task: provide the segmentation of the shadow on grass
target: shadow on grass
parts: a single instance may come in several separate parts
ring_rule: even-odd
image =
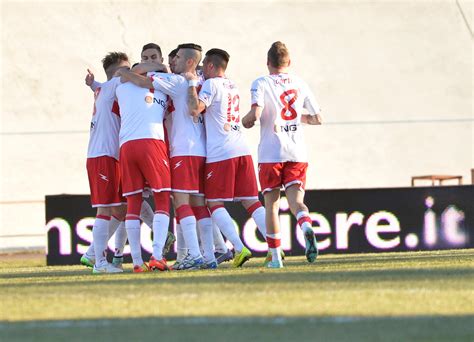
[[[298,282],[305,281],[332,282],[330,281],[349,280],[362,282],[369,281],[388,281],[408,279],[412,280],[438,280],[442,278],[456,279],[470,277],[474,278],[474,268],[465,267],[449,268],[438,267],[430,268],[430,261],[439,262],[439,258],[451,260],[469,259],[474,253],[465,254],[445,253],[439,253],[427,255],[402,254],[378,255],[373,254],[356,256],[319,258],[315,264],[308,264],[303,257],[291,257],[285,260],[285,270],[269,270],[262,267],[263,259],[254,259],[239,270],[232,269],[228,263],[224,264],[216,271],[194,271],[165,273],[155,273],[139,275],[132,275],[130,270],[126,270],[124,274],[110,275],[92,275],[91,270],[74,266],[70,269],[65,266],[48,269],[36,267],[34,271],[5,273],[0,273],[0,279],[21,279],[36,278],[35,283],[42,282],[46,283],[50,286],[62,286],[73,282],[77,282],[83,285],[104,284],[108,283],[118,285],[122,283],[135,284],[158,282],[163,283],[215,283],[217,278],[222,282],[241,284],[250,282],[257,283],[272,281]],[[20,284],[1,284],[0,288],[9,286],[24,287],[32,286],[32,283]],[[52,283],[51,278],[71,278],[66,281],[55,279]],[[371,269],[367,269],[367,263],[371,264]],[[347,265],[352,266],[352,269],[347,270]],[[397,267],[393,267],[393,263],[397,263]],[[422,267],[418,266],[421,261]]]
[[[215,271],[196,271],[164,273],[160,272],[143,274],[135,274],[127,273],[112,275],[93,275],[82,271],[36,273],[13,275],[4,278],[45,278],[26,283],[19,283],[1,284],[0,288],[14,287],[16,288],[37,286],[42,283],[46,284],[50,287],[58,287],[69,285],[73,282],[77,285],[89,286],[104,285],[122,285],[169,284],[214,284],[218,283],[237,284],[267,284],[271,282],[293,283],[310,282],[335,282],[339,281],[363,283],[372,282],[391,282],[428,280],[439,281],[443,279],[449,279],[450,281],[472,279],[474,282],[474,269],[468,268],[445,269],[441,268],[428,269],[424,268],[387,268],[375,270],[358,270],[330,271],[318,272],[318,268],[309,266],[307,271],[302,270],[287,272],[283,270],[269,270],[261,268],[258,273],[253,272],[243,273],[230,269]],[[80,276],[66,281],[56,280],[52,281],[48,278],[57,277],[73,277]]]
[[[238,317],[214,317],[210,316],[188,317],[149,317],[114,319],[57,320],[50,321],[0,322],[0,337],[2,341],[121,341],[232,341],[394,341],[472,341],[474,337],[474,315],[463,316],[433,316],[359,317],[332,316],[260,317],[256,316]]]
[[[288,254],[285,262],[285,266],[318,267],[332,267],[336,269],[338,266],[351,265],[357,265],[363,263],[370,263],[371,267],[388,263],[417,263],[419,262],[429,264],[430,260],[436,261],[438,264],[441,259],[444,262],[451,260],[456,261],[474,259],[474,250],[463,250],[463,253],[454,253],[446,251],[440,251],[434,254],[415,253],[390,253],[376,254],[376,253],[361,255],[337,255],[323,256],[318,259],[315,264],[308,264],[303,256],[294,257]],[[92,272],[90,268],[80,268],[79,264],[72,266],[49,266],[47,267],[55,270],[45,270],[45,266],[34,266],[36,272],[26,272],[18,271],[14,272],[19,268],[11,268],[12,272],[8,272],[5,266],[0,273],[0,279],[16,278],[42,277],[47,276],[56,277],[85,275]],[[263,258],[254,258],[241,269],[262,269]],[[230,263],[221,264],[218,270],[230,270]]]
[[[332,255],[336,258],[318,260],[318,262],[324,263],[344,265],[348,264],[369,263],[392,262],[390,263],[399,262],[407,262],[412,263],[421,262],[425,263],[430,261],[428,260],[444,261],[466,259],[470,259],[474,260],[474,250],[470,253],[451,253],[443,251],[435,254],[431,254],[427,255],[425,254],[403,253],[396,253],[384,254],[382,255],[374,253],[363,255],[345,256],[347,255]]]

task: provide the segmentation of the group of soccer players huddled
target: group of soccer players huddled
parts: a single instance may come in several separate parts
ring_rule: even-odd
[[[196,44],[181,44],[168,55],[168,63],[164,64],[161,48],[153,42],[142,47],[141,62],[131,67],[128,56],[122,52],[111,52],[101,60],[108,80],[100,84],[89,69],[84,82],[95,92],[87,161],[92,206],[98,209],[92,230],[93,242],[81,259],[81,263],[93,268],[93,273],[121,273],[124,247],[128,238],[133,264],[133,272],[206,269],[216,269],[221,262],[232,261],[232,267],[240,267],[252,257],[250,250],[244,245],[224,204],[228,201],[240,201],[269,245],[264,267],[283,268],[279,216],[280,189],[284,188],[291,212],[296,218],[305,238],[305,252],[308,262],[314,262],[318,254],[317,244],[308,210],[303,201],[308,162],[301,124],[321,125],[320,108],[307,84],[297,76],[289,72],[290,56],[286,45],[278,41],[271,45],[267,55],[268,75],[257,78],[251,85],[251,107],[248,113],[240,118],[240,90],[225,74],[231,56],[224,50],[215,47],[206,52],[201,66],[202,48]],[[265,205],[259,201],[256,175],[250,151],[241,128],[252,128],[258,119],[260,123],[261,138],[258,150],[258,174]],[[143,221],[153,230],[152,254],[148,262],[143,261],[139,234]],[[115,252],[111,264],[107,259],[106,252],[108,241],[115,232]],[[177,240],[177,259],[172,266],[164,257]],[[171,202],[177,222],[176,235],[168,231],[170,218]],[[146,200],[148,196],[154,197],[154,211]],[[223,235],[233,245],[233,252],[227,248]]]

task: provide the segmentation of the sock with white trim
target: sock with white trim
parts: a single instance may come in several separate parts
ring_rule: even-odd
[[[213,220],[212,225],[213,236],[214,246],[215,252],[222,253],[226,253],[228,252],[228,248],[227,246],[220,230],[216,223]]]
[[[272,261],[280,261],[280,263],[282,259],[281,256],[281,235],[280,233],[277,233],[273,234],[268,234],[267,233],[266,238],[269,248],[269,250],[272,254]]]
[[[215,260],[214,251],[213,231],[212,224],[212,220],[209,216],[209,218],[205,218],[198,220],[197,224],[198,226],[198,230],[200,231],[202,252],[205,262],[210,262]]]
[[[135,265],[141,266],[143,263],[140,240],[140,220],[136,219],[125,219],[125,225],[128,237],[133,263]]]
[[[297,213],[296,218],[299,225],[303,232],[306,233],[307,230],[310,229],[312,230],[312,220],[310,217],[308,212],[304,211],[301,211]]]
[[[95,219],[92,232],[93,234],[94,249],[94,253],[96,258],[95,263],[96,266],[101,266],[107,263],[106,257],[106,253],[108,237],[108,229],[110,221],[110,216],[98,215]]]
[[[95,259],[94,244],[93,240],[90,245],[86,251],[84,255],[89,259]]]
[[[108,228],[108,240],[111,238],[118,228],[122,221],[118,220],[115,216],[112,216],[109,223]]]
[[[262,204],[258,201],[251,206],[247,209],[247,210],[249,214],[254,220],[259,230],[263,237],[267,236],[266,235],[266,228],[265,219],[266,215],[265,208],[261,205]]]
[[[186,246],[188,250],[190,256],[194,258],[201,256],[197,235],[197,230],[196,219],[192,210],[190,206],[186,204],[180,206],[175,210],[179,218],[182,231]]]
[[[114,255],[115,257],[119,257],[123,256],[123,253],[127,239],[127,232],[125,228],[125,222],[123,221],[118,227],[115,233],[115,251]]]
[[[170,219],[169,216],[161,212],[154,214],[153,223],[153,255],[155,259],[160,260],[164,257],[162,255],[168,232],[169,222]]]
[[[244,246],[237,232],[233,221],[231,217],[227,211],[223,206],[219,206],[211,208],[211,215],[213,220],[217,225],[221,231],[225,236],[233,245],[236,252],[240,253]]]
[[[176,260],[178,261],[182,261],[187,254],[187,249],[185,244],[184,237],[182,231],[181,225],[177,219],[176,232],[176,246],[177,256]]]
[[[152,208],[149,203],[145,200],[143,200],[141,205],[140,218],[148,227],[152,228],[153,224],[154,216],[154,212]]]
[[[215,260],[214,251],[213,231],[212,224],[212,220],[210,216],[208,208],[205,206],[196,206],[192,207],[193,211],[197,220],[198,232],[198,236],[200,236],[200,241],[201,251],[203,255],[205,262],[211,262]]]

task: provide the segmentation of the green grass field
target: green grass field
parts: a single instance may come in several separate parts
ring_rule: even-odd
[[[474,341],[474,250],[453,251],[344,255],[321,255],[315,264],[308,264],[303,257],[288,257],[283,270],[268,270],[261,267],[262,259],[253,259],[240,270],[231,269],[227,263],[219,270],[133,274],[129,265],[124,274],[112,275],[92,275],[90,270],[80,266],[46,267],[43,258],[28,256],[23,260],[0,257],[0,341],[53,341],[57,340],[78,341],[166,341],[409,341]]]

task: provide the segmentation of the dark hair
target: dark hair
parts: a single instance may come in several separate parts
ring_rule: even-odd
[[[177,50],[182,49],[192,49],[196,50],[200,52],[202,52],[202,47],[200,45],[192,43],[186,43],[178,45]]]
[[[145,44],[142,49],[142,52],[148,49],[154,49],[158,50],[158,53],[159,51],[160,55],[162,55],[162,51],[159,45],[158,45],[154,43],[147,43],[149,44]]]
[[[125,53],[121,52],[109,52],[102,60],[102,64],[105,72],[111,66],[118,63],[122,61],[129,61],[128,57]]]
[[[168,57],[172,58],[175,57],[178,51],[178,48],[176,48],[172,50],[168,55]]]
[[[205,56],[207,61],[212,63],[215,67],[220,68],[224,70],[226,70],[230,57],[230,55],[224,50],[216,48],[214,48],[207,51]]]
[[[269,60],[270,65],[276,68],[279,68],[287,66],[290,60],[290,57],[289,52],[285,44],[279,41],[273,43],[267,54],[268,62]]]

